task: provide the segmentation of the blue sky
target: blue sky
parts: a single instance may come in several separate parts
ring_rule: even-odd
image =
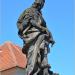
[[[47,23],[47,26],[50,31],[51,31],[56,42],[56,43],[52,49],[51,47],[51,52],[48,56],[49,65],[50,63],[52,67],[52,69],[54,72],[58,72],[61,75],[75,75],[74,72],[74,31],[73,26],[74,28],[73,19],[73,0],[46,0],[45,6],[44,7],[42,11],[43,11],[43,15]],[[31,6],[31,4],[35,1],[33,0],[0,0],[0,44],[4,43],[6,41],[10,41],[16,44],[17,44],[22,47],[22,40],[18,37],[17,32],[17,28],[16,23],[18,18],[23,11],[27,8]]]

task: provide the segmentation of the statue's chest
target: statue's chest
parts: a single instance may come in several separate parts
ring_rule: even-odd
[[[39,23],[39,19],[41,21],[41,25],[45,27],[46,27],[46,23],[44,19],[45,18],[43,18],[41,13],[37,11],[36,10],[33,14],[34,21],[35,19],[37,23],[38,21]]]
[[[38,11],[34,9],[32,9],[28,10],[25,14],[26,14],[25,18],[28,19],[28,15],[30,19],[31,18],[37,22],[39,22],[40,19],[40,21],[42,26],[46,27],[46,23],[43,17],[42,18],[42,14]]]

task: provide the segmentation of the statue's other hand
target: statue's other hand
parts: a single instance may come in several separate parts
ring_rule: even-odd
[[[51,46],[52,48],[55,43],[55,41],[53,39],[51,42],[50,40]]]
[[[20,24],[18,27],[18,28],[21,32],[23,29],[23,25]]]

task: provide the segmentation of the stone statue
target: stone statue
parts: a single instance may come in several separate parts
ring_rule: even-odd
[[[26,54],[28,61],[27,66],[25,71],[26,71],[25,75],[57,75],[59,74],[55,74],[51,71],[50,70],[51,67],[48,63],[47,55],[50,51],[49,46],[50,43],[52,47],[55,42],[53,39],[51,32],[49,31],[46,25],[46,23],[43,17],[42,18],[42,14],[41,9],[43,8],[45,1],[46,0],[35,0],[35,1],[30,8],[27,9],[22,13],[17,22],[18,32],[18,34],[23,41],[24,45],[23,43],[23,47],[22,50],[24,54]]]

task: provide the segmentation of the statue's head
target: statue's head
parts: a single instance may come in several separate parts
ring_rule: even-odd
[[[35,0],[34,4],[32,6],[38,9],[39,10],[41,10],[43,8],[45,1],[46,0]]]

